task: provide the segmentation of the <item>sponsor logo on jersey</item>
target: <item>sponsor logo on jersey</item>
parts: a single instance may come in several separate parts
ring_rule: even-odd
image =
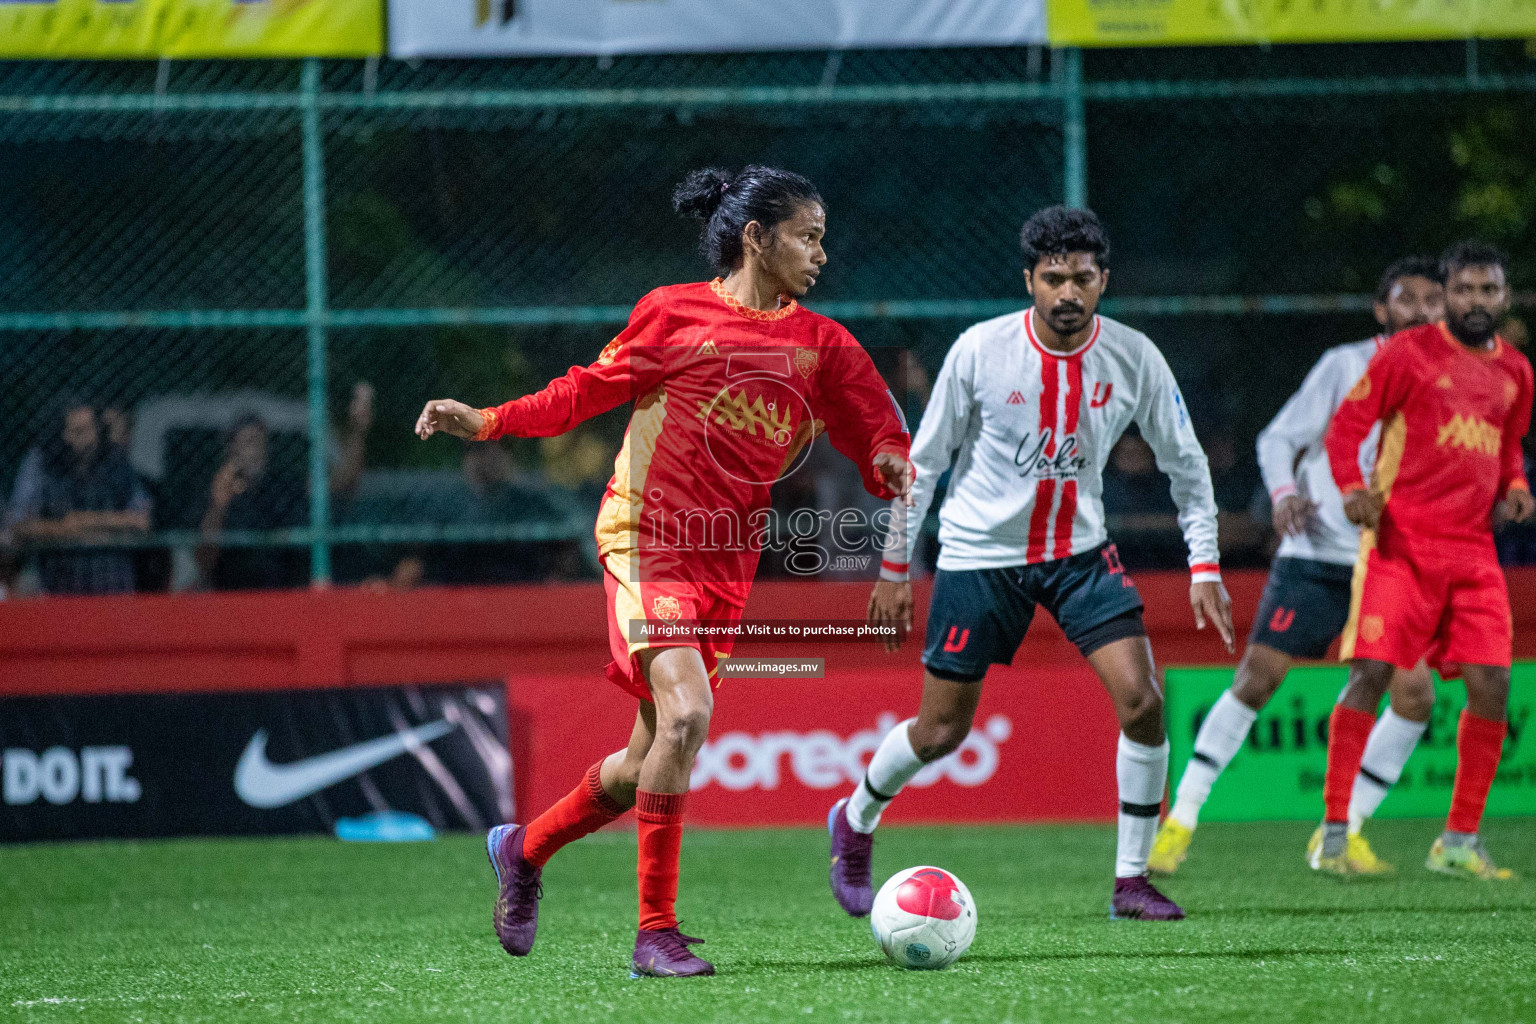
[[[1096,409],[1104,406],[1110,399],[1113,387],[1113,382],[1101,382],[1095,382],[1090,401],[1090,408]]]
[[[1346,396],[1346,401],[1360,401],[1369,397],[1372,390],[1370,379],[1368,374],[1361,377],[1350,390]]]
[[[653,614],[659,619],[666,622],[674,622],[679,620],[683,614],[679,599],[675,596],[665,595],[654,598],[652,606]]]
[[[1021,391],[1015,390],[1010,393],[1007,404],[1014,405],[1020,405],[1025,404],[1025,399]]]
[[[697,418],[706,422],[713,413],[715,424],[746,432],[753,437],[761,436],[781,446],[787,445],[792,438],[793,426],[789,409],[776,403],[767,403],[760,394],[749,402],[745,388],[732,395],[728,386],[718,394],[713,402],[698,401]]]
[[[799,347],[795,350],[794,364],[796,369],[804,379],[808,379],[815,370],[818,362],[818,353],[814,349]]]
[[[1026,435],[1016,450],[1015,463],[1019,468],[1022,476],[1034,476],[1039,479],[1075,479],[1087,465],[1087,459],[1081,452],[1076,434],[1065,435],[1055,447],[1053,454],[1045,454],[1054,436],[1054,428],[1046,427],[1038,436]]]
[[[895,713],[881,713],[875,727],[844,737],[827,730],[802,732],[772,731],[756,734],[738,731],[728,732],[706,742],[697,756],[689,785],[695,792],[715,784],[732,793],[753,790],[777,791],[787,783],[786,774],[803,787],[818,790],[841,788],[862,781],[867,763],[885,735],[900,721]],[[1000,762],[1001,746],[1011,737],[1013,727],[1010,718],[996,713],[972,731],[956,751],[923,767],[908,785],[923,788],[945,781],[967,788],[979,787],[993,778]]]
[[[719,351],[713,339],[704,342],[698,350],[700,355],[719,355]]]
[[[1436,445],[1464,448],[1491,456],[1499,455],[1502,433],[1500,428],[1472,415],[1464,416],[1458,413],[1449,421],[1438,428]]]

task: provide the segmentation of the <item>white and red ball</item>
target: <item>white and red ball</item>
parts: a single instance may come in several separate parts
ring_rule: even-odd
[[[955,962],[966,952],[974,938],[977,919],[975,904],[968,889],[956,876],[938,867],[918,866],[899,871],[885,883],[876,895],[870,917],[872,930],[883,951],[897,964],[912,969],[941,969]]]

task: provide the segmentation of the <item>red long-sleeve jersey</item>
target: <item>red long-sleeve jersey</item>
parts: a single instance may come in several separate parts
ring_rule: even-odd
[[[1473,351],[1456,341],[1442,322],[1397,333],[1380,349],[1332,419],[1326,440],[1332,473],[1345,496],[1366,486],[1358,462],[1358,450],[1375,422],[1382,421],[1382,433],[1371,485],[1386,498],[1378,536],[1489,543],[1491,507],[1513,487],[1529,487],[1522,474],[1521,442],[1530,425],[1533,397],[1532,368],[1526,358],[1499,337],[1488,351]]]
[[[540,391],[489,410],[479,438],[554,436],[632,399],[636,404],[598,516],[595,539],[610,571],[628,571],[636,579],[708,582],[735,589],[743,601],[754,574],[766,529],[770,486],[800,466],[807,446],[821,434],[859,466],[866,489],[880,498],[894,497],[872,465],[882,451],[908,457],[909,439],[900,409],[864,349],[844,327],[791,301],[777,311],[761,311],[739,304],[718,281],[658,288],[638,302],[626,327],[589,366],[575,367]]]

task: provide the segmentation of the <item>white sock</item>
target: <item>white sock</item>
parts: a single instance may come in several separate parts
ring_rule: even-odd
[[[882,740],[872,758],[864,778],[849,797],[846,809],[847,820],[854,830],[866,834],[874,831],[886,806],[924,766],[912,747],[907,730],[916,719],[908,719],[896,725]]]
[[[1362,761],[1361,770],[1354,783],[1349,808],[1349,832],[1358,832],[1364,820],[1373,815],[1390,789],[1399,779],[1404,766],[1427,726],[1427,722],[1416,722],[1398,715],[1389,707],[1377,720],[1369,736]]]
[[[1116,870],[1116,877],[1130,877],[1144,874],[1157,827],[1167,778],[1169,746],[1166,740],[1159,746],[1148,746],[1133,741],[1122,733],[1119,738],[1116,765],[1120,805]]]
[[[1245,741],[1258,713],[1251,709],[1227,690],[1223,692],[1205,718],[1194,742],[1194,752],[1181,779],[1170,817],[1191,830],[1196,827],[1200,811],[1210,792],[1212,785]]]

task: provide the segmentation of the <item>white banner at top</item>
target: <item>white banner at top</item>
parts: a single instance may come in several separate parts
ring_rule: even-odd
[[[396,57],[518,56],[844,49],[897,47],[1000,46],[1046,42],[1045,0],[389,0],[390,53]]]

